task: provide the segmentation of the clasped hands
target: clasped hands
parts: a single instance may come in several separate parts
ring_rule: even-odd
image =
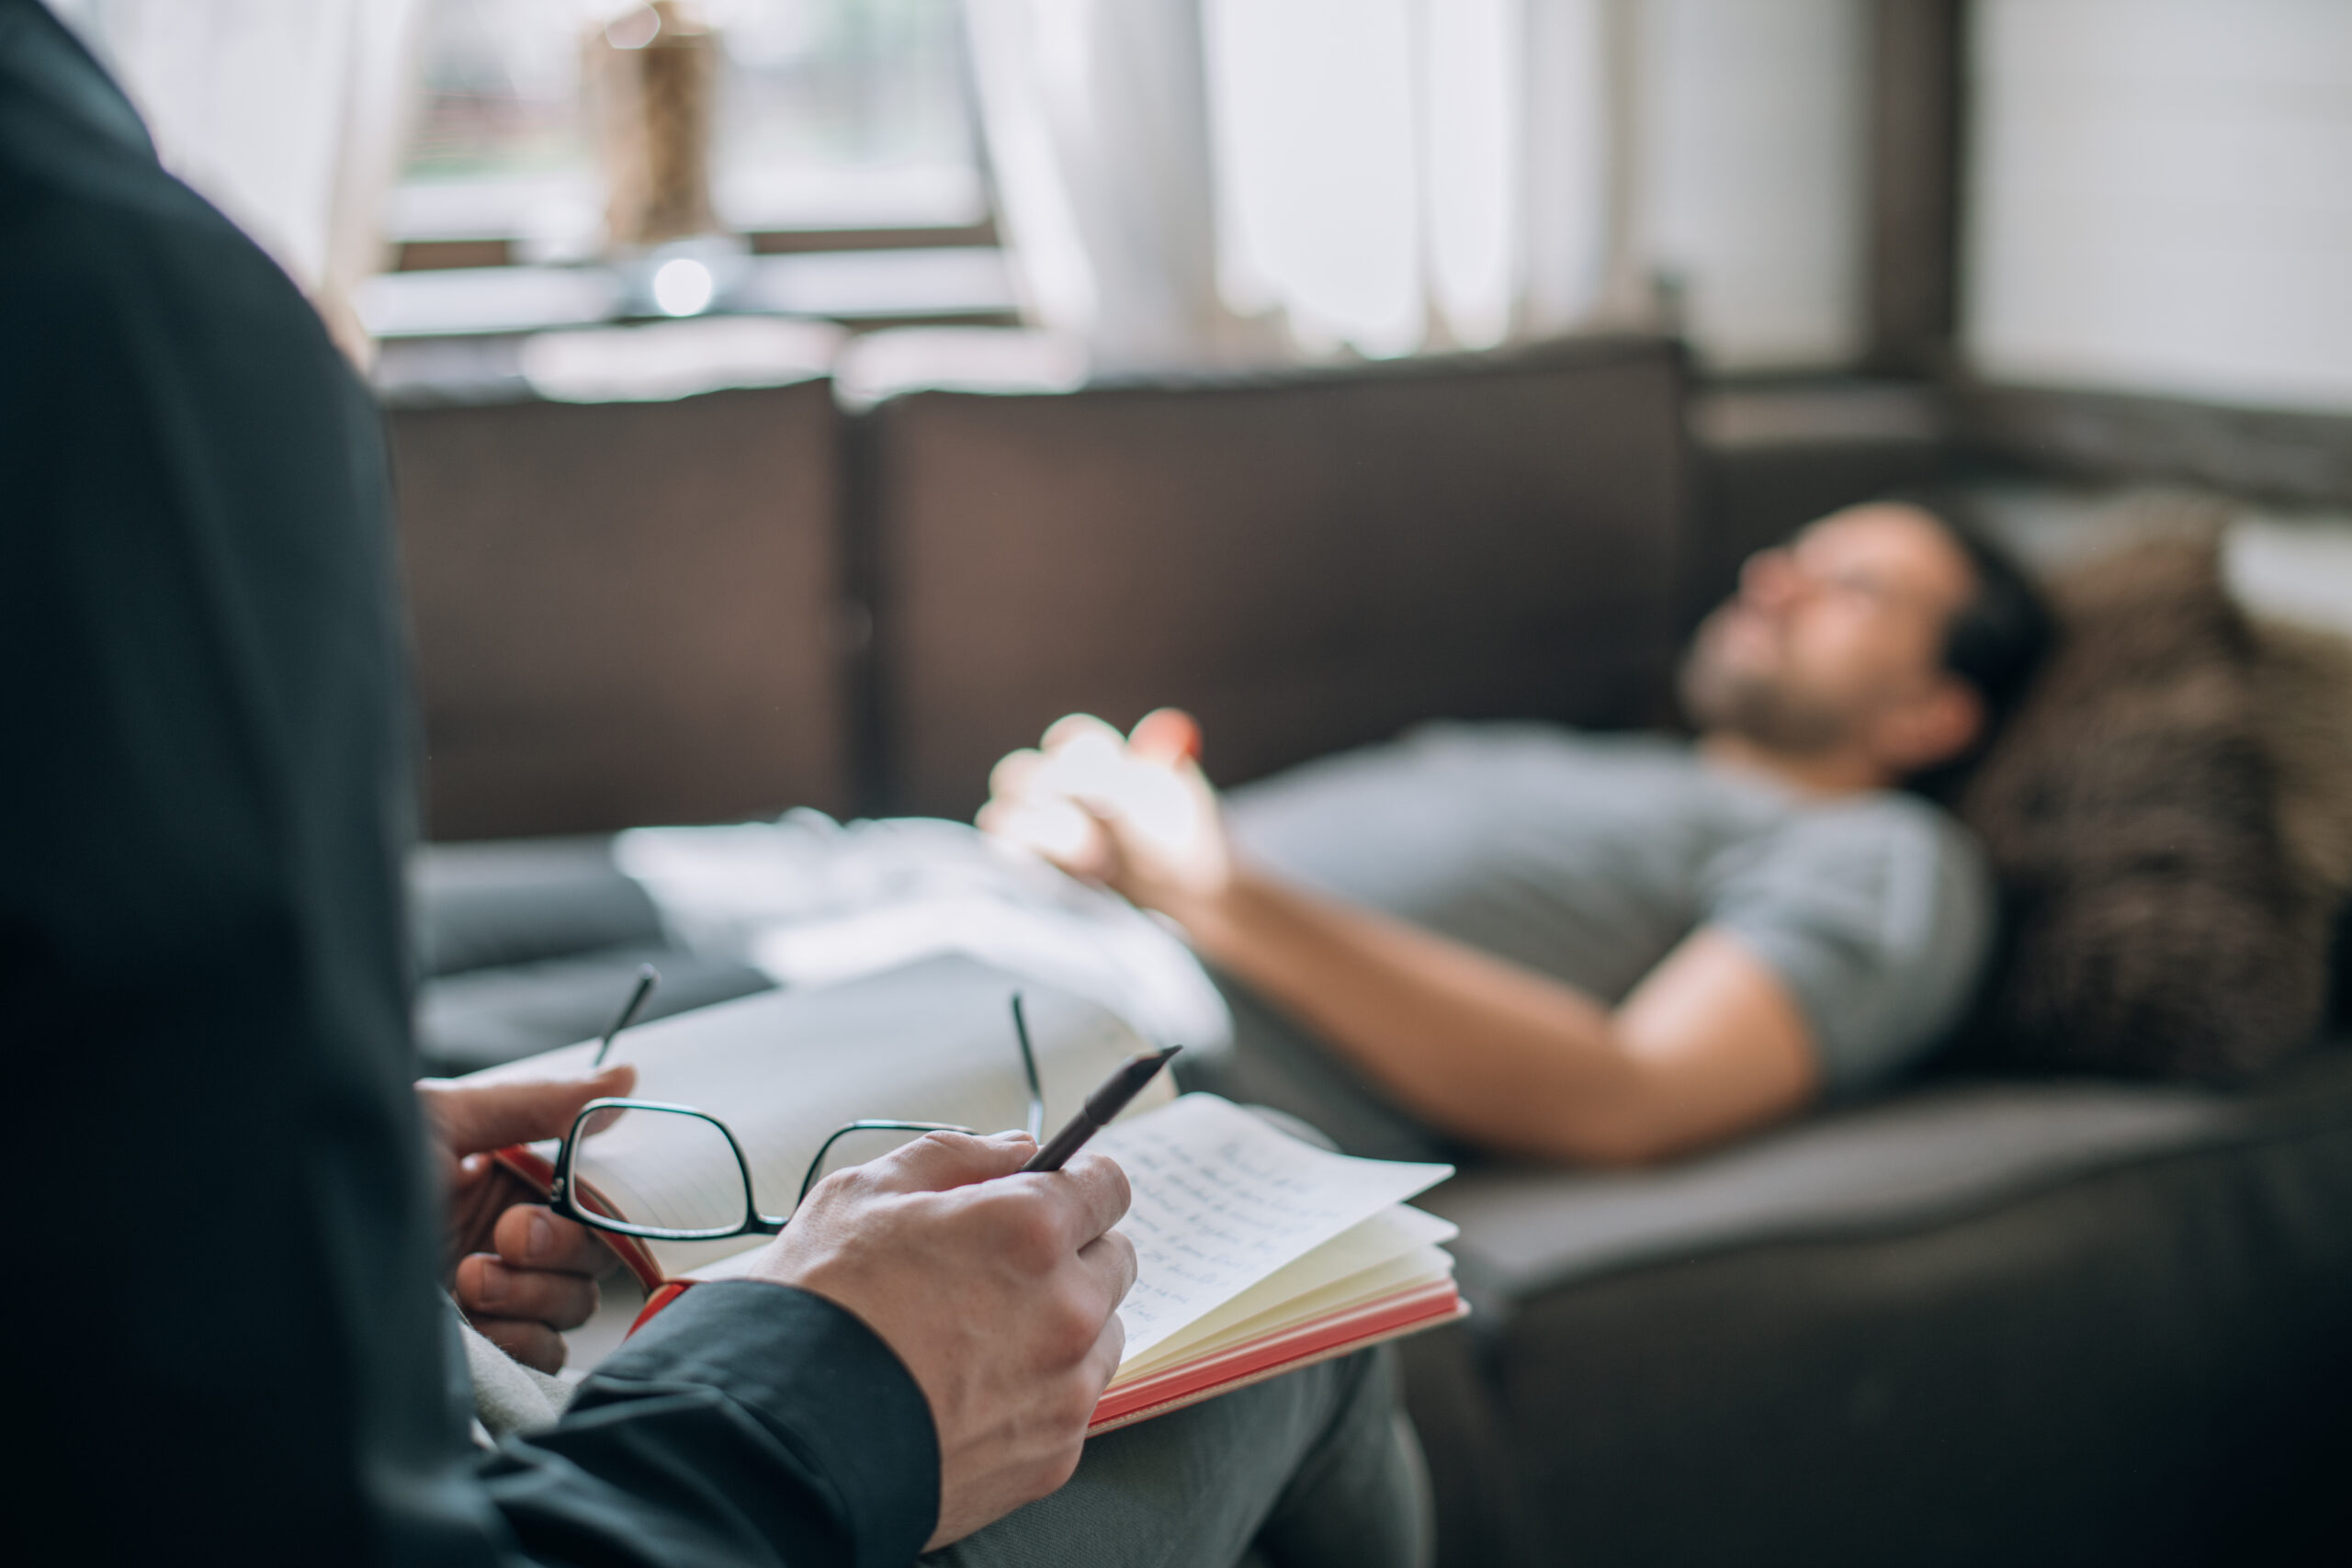
[[[1029,847],[1068,873],[1107,885],[1134,902],[1195,929],[1211,921],[1234,881],[1234,864],[1215,792],[1196,763],[1200,733],[1190,715],[1163,708],[1145,716],[1128,738],[1090,715],[1064,718],[1047,730],[1039,747],[1008,754],[990,773],[990,798],[977,819],[984,832]]]

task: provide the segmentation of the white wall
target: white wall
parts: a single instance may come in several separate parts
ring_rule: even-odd
[[[2240,405],[2352,412],[2352,0],[1981,0],[1972,45],[1974,111],[1964,261],[1964,352],[1979,375],[2005,381],[2167,395]]]
[[[1681,284],[1686,327],[1702,359],[1717,369],[1750,370],[1834,367],[1851,361],[1863,347],[1868,209],[1867,18],[1861,0],[1643,0],[1640,45],[1642,108],[1637,185],[1642,244],[1652,266],[1674,275]]]

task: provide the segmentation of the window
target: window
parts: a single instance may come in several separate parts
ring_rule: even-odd
[[[987,220],[956,0],[703,0],[701,14],[719,30],[725,57],[713,151],[715,197],[722,221],[741,232],[973,229]],[[609,0],[427,0],[424,99],[389,223],[396,242],[511,243],[512,260],[571,260],[594,248],[600,221],[598,187],[579,100],[582,39],[624,7]]]

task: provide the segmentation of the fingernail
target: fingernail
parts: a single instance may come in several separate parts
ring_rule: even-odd
[[[507,1281],[504,1270],[495,1263],[484,1263],[480,1269],[476,1295],[482,1305],[497,1304],[503,1300],[507,1292]]]
[[[527,1229],[526,1257],[535,1258],[548,1255],[553,1249],[555,1236],[550,1223],[545,1215],[532,1215]]]

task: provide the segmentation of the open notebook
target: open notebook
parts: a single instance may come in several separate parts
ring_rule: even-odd
[[[1212,1095],[1175,1097],[1163,1074],[1091,1147],[1117,1158],[1129,1176],[1135,1203],[1121,1225],[1138,1251],[1138,1280],[1121,1308],[1127,1349],[1091,1429],[1125,1425],[1288,1370],[1461,1316],[1443,1222],[1402,1203],[1449,1174],[1451,1167],[1351,1159],[1307,1145]],[[987,1131],[1021,1125],[1028,1101],[1006,1007],[1015,981],[967,960],[943,959],[835,987],[758,996],[646,1025],[620,1036],[612,1057],[639,1066],[637,1098],[695,1106],[726,1122],[744,1151],[763,1212],[787,1212],[813,1153],[833,1129],[860,1117],[955,1122]],[[1062,993],[1023,985],[1050,1131],[1123,1059],[1151,1047],[1108,1011]],[[650,1224],[694,1209],[705,1186],[741,1181],[655,1138],[652,1118],[624,1116],[596,1138],[596,1199],[618,1216]],[[652,1293],[640,1325],[689,1282],[742,1272],[763,1238],[674,1244],[606,1237]],[[594,1048],[584,1043],[487,1071],[481,1077],[522,1077],[583,1069]],[[502,1152],[511,1168],[545,1187],[552,1177],[552,1143]],[[870,1157],[907,1134],[842,1146]]]

